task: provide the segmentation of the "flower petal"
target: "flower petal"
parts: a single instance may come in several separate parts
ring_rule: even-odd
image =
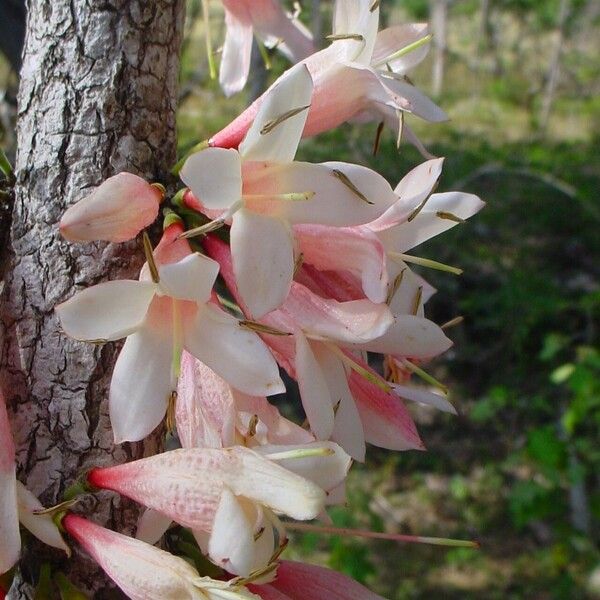
[[[318,440],[327,440],[332,434],[334,423],[334,415],[331,397],[323,371],[312,351],[309,342],[301,331],[297,330],[295,334],[296,346],[295,367],[303,406],[312,431]]]
[[[380,596],[371,592],[363,586],[345,575],[326,568],[310,564],[288,561],[281,561],[277,573],[277,579],[270,585],[288,596],[292,600],[386,600]],[[260,592],[258,585],[255,590]]]
[[[127,338],[115,365],[110,386],[109,401],[110,416],[116,444],[126,441],[138,441],[149,435],[161,421],[164,416],[170,396],[174,389],[171,375],[172,353],[171,300],[166,298],[156,298],[151,305],[146,323],[137,332]]]
[[[338,226],[355,226],[373,221],[398,200],[386,179],[367,167],[339,162],[316,164],[296,161],[288,164],[262,163],[251,163],[244,171],[244,193],[252,194],[273,195],[292,193],[312,193],[311,199],[298,201],[284,200],[269,202],[262,200],[246,202],[246,206],[255,212],[281,217],[293,224],[309,223]]]
[[[261,512],[256,505],[243,498],[238,498],[225,486],[222,492],[218,507],[216,511],[208,547],[209,555],[212,561],[230,573],[241,576],[247,576],[254,571],[265,567],[268,563],[275,550],[275,544],[272,525],[257,517],[257,513]]]
[[[398,25],[379,31],[377,35],[374,49],[371,64],[378,65],[385,61],[385,64],[390,66],[393,71],[398,74],[403,75],[420,63],[426,56],[429,50],[429,42],[410,52],[398,58],[390,60],[386,60],[400,50],[422,39],[429,34],[427,23],[411,23]]]
[[[219,76],[219,82],[226,96],[230,96],[243,89],[247,81],[250,68],[253,33],[252,23],[248,20],[239,18],[240,16],[225,8],[225,17],[226,30]]]
[[[436,104],[427,96],[417,88],[403,80],[396,79],[386,75],[382,75],[382,83],[393,96],[394,104],[400,109],[416,115],[430,122],[443,122],[448,120],[448,115]]]
[[[434,357],[448,350],[454,344],[446,336],[441,328],[430,320],[413,315],[395,315],[394,322],[384,335],[376,339],[359,345],[362,350],[403,357],[421,358],[421,359]]]
[[[395,384],[390,384],[397,395],[404,399],[413,401],[422,404],[434,407],[444,412],[452,414],[458,414],[455,407],[443,395],[432,392],[427,389],[421,387],[417,387]]]
[[[230,386],[212,370],[187,352],[183,352],[175,415],[178,435],[183,448],[202,447],[220,448],[234,445],[236,408]]]
[[[372,8],[372,3],[364,1],[336,1],[334,10],[333,29],[334,35],[361,35],[363,40],[354,40],[350,39],[334,42],[334,44],[346,46],[345,59],[363,64],[370,64],[376,40],[379,18],[379,7]]]
[[[414,423],[408,411],[400,398],[392,393],[387,393],[354,371],[350,376],[349,382],[362,422],[366,441],[379,447],[395,450],[424,449]],[[378,375],[367,366],[363,365],[375,376]]]
[[[39,501],[36,496],[26,489],[22,483],[17,482],[17,493],[19,517],[20,522],[36,537],[44,543],[48,545],[64,551],[70,557],[71,551],[65,542],[57,526],[49,514],[40,515],[34,514],[34,511],[42,510],[43,506]]]
[[[186,324],[184,345],[187,350],[229,383],[233,387],[243,392],[253,395],[270,395],[285,392],[285,387],[279,376],[277,365],[267,347],[257,334],[241,327],[238,320],[213,305],[208,304],[199,309],[194,320]]]
[[[385,251],[383,245],[374,233],[366,227],[336,228],[319,225],[296,225],[294,229],[295,237],[304,262],[312,265],[320,270],[349,271],[361,278],[363,290],[368,299],[375,303],[385,302],[388,282]]]
[[[386,304],[375,304],[368,300],[359,300],[344,302],[339,302],[318,296],[302,285],[294,282],[290,293],[281,311],[289,315],[309,337],[320,337],[347,343],[361,343],[376,339],[383,335],[393,323],[393,317]]]
[[[190,156],[184,164],[180,172],[180,177],[202,204],[209,209],[227,209],[233,205],[241,199],[242,191],[241,158],[236,149],[208,148]]]
[[[176,263],[165,265],[159,268],[160,288],[166,295],[183,300],[188,300],[199,303],[205,303],[209,300],[213,286],[218,274],[219,266],[217,262],[199,253],[192,253]]]
[[[260,215],[241,209],[234,214],[230,234],[233,266],[239,292],[252,316],[257,319],[280,306],[288,295],[293,276],[294,264],[293,238],[290,228],[285,222],[278,219]]]
[[[152,545],[156,544],[163,536],[170,527],[173,522],[171,518],[153,509],[145,509],[141,515],[138,521],[136,533],[136,539],[138,539]]]
[[[156,291],[156,286],[151,282],[121,280],[105,282],[76,293],[73,297],[59,305],[55,309],[61,322],[61,326],[67,335],[78,340],[87,341],[113,341],[126,336],[137,330],[142,324]]]
[[[305,124],[308,112],[307,108],[311,103],[313,88],[312,79],[306,66],[300,63],[287,71],[265,94],[255,119],[244,140],[239,147],[240,154],[247,160],[258,161],[275,161],[283,163],[291,162],[295,155]],[[289,112],[299,110],[295,115]]]
[[[171,517],[183,526],[210,532],[223,488],[227,486],[234,494],[256,501],[293,518],[305,520],[315,518],[323,509],[326,493],[316,485],[245,447],[236,446],[228,449],[179,449],[113,467],[92,470],[88,477],[89,482],[96,487],[113,490]]]

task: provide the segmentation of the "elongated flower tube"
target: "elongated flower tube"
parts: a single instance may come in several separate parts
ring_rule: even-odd
[[[73,514],[67,514],[62,521],[63,527],[92,557],[131,600],[249,600],[259,598],[243,587],[203,577],[185,560],[143,542],[109,530]]]
[[[19,530],[19,522],[44,543],[63,550],[69,556],[70,551],[60,534],[50,515],[38,515],[34,513],[43,508],[37,498],[16,480],[15,451],[13,439],[5,403],[4,397],[0,392],[0,547],[0,574],[5,573],[18,561],[21,545],[21,540]]]
[[[325,492],[317,485],[247,448],[238,446],[225,449],[180,449],[117,466],[94,469],[88,475],[89,482],[96,487],[115,491],[168,516],[182,525],[203,531],[211,531],[223,489],[227,487],[233,494],[255,501],[271,509],[300,520],[314,519],[323,509],[326,497]]]
[[[312,54],[315,50],[311,34],[297,19],[285,12],[278,0],[222,0],[225,11],[226,32],[219,77],[220,84],[227,97],[243,89],[249,76],[253,34],[269,47],[275,47],[289,59],[296,62]]]
[[[281,305],[289,292],[294,270],[294,238],[291,226],[298,223],[318,223],[336,226],[358,225],[376,219],[398,200],[385,179],[367,168],[345,163],[313,164],[293,161],[306,118],[306,110],[311,101],[312,83],[306,67],[300,65],[291,69],[268,94],[238,151],[211,147],[189,157],[181,170],[181,177],[204,208],[211,212],[221,211],[220,221],[231,222],[231,244],[234,270],[240,293],[252,317],[258,318]]]
[[[275,581],[265,585],[251,585],[250,589],[265,600],[385,600],[382,597],[370,591],[362,585],[347,576],[327,568],[309,564],[291,561],[281,561],[278,567]]]
[[[173,263],[156,266],[151,280],[134,281],[128,280],[106,282],[80,292],[56,308],[64,331],[73,338],[86,341],[105,342],[127,337],[114,369],[110,390],[110,415],[116,442],[141,440],[163,420],[169,401],[176,389],[181,353],[185,349],[208,365],[236,388],[251,394],[270,395],[284,390],[275,361],[265,345],[256,334],[241,327],[239,321],[209,301],[219,266],[215,261],[194,252]],[[172,243],[162,253],[175,250]]]
[[[123,172],[106,180],[90,194],[67,209],[62,218],[59,226],[62,236],[69,241],[80,242],[102,241],[123,242],[134,238],[143,229],[152,224],[157,217],[160,203],[163,197],[163,191],[156,186],[151,185],[143,179],[130,173]]]
[[[337,0],[335,9],[332,45],[302,61],[309,71],[314,81],[313,98],[303,135],[310,136],[332,129],[347,121],[384,121],[412,143],[427,157],[427,152],[400,116],[405,111],[434,122],[447,120],[445,113],[426,96],[405,79],[405,74],[425,57],[430,37],[425,24],[415,24],[392,27],[378,33],[379,8],[372,10],[373,0]],[[259,111],[269,92],[268,90],[236,119],[210,140],[214,147],[234,148],[239,145]]]

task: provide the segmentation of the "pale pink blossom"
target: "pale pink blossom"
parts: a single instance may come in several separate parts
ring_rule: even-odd
[[[334,18],[334,41],[330,46],[302,61],[309,71],[314,81],[314,89],[311,106],[303,133],[304,136],[311,136],[336,127],[344,122],[352,120],[361,122],[373,120],[384,121],[418,147],[423,154],[429,155],[400,116],[405,111],[432,122],[447,120],[445,113],[426,96],[405,79],[405,74],[426,56],[429,37],[426,24],[414,24],[392,27],[378,33],[379,9],[372,10],[372,0],[341,0],[336,3]],[[269,90],[236,119],[211,139],[212,146],[226,148],[237,147],[257,114]]]
[[[18,561],[21,547],[21,541],[19,529],[19,522],[39,539],[45,543],[62,550],[69,556],[70,551],[60,534],[50,515],[39,515],[34,513],[43,508],[39,500],[16,479],[15,449],[4,398],[0,391],[0,546],[0,574],[5,573]]]
[[[143,542],[109,530],[74,514],[67,514],[62,521],[63,527],[92,557],[131,600],[244,600],[257,599],[258,597],[243,587],[201,576],[187,561]]]
[[[281,366],[298,381],[303,405],[313,432],[318,439],[333,439],[357,460],[364,460],[365,441],[393,449],[423,448],[411,418],[400,398],[381,377],[371,370],[355,352],[365,350],[398,356],[425,359],[447,350],[451,343],[440,328],[429,320],[410,314],[392,315],[385,304],[374,304],[367,300],[340,302],[320,297],[295,281],[283,306],[262,318],[260,322],[294,336],[263,335]],[[207,252],[220,263],[222,275],[241,308],[246,309],[237,292],[228,246],[213,236],[208,236],[203,243]],[[359,385],[351,383],[356,380],[365,381]]]
[[[292,15],[286,13],[278,0],[222,0],[225,11],[226,30],[219,76],[220,83],[226,95],[229,96],[239,91],[245,86],[249,74],[253,35],[257,36],[267,47],[275,47],[293,62],[298,62],[313,53],[315,49],[310,32]]]
[[[163,191],[135,175],[123,172],[106,180],[90,194],[66,210],[59,224],[60,232],[66,240],[78,242],[97,241],[124,242],[133,238],[143,229],[152,224],[157,217],[160,203],[163,197]]]
[[[176,390],[181,352],[185,349],[208,365],[238,389],[251,394],[266,395],[282,392],[284,388],[274,359],[257,334],[241,327],[239,321],[211,302],[211,291],[219,269],[217,262],[197,253],[189,253],[180,259],[187,243],[182,240],[160,246],[157,256],[174,254],[178,261],[159,265],[153,280],[149,280],[149,270],[142,270],[143,281],[124,280],[105,282],[82,291],[56,308],[63,330],[70,336],[79,340],[105,342],[127,337],[114,369],[110,390],[110,416],[116,442],[137,441],[148,435],[162,420],[171,397]]]
[[[397,198],[385,179],[365,167],[337,162],[314,164],[293,161],[306,118],[306,108],[310,103],[312,84],[306,67],[301,65],[291,69],[268,94],[238,151],[219,148],[208,148],[189,157],[181,170],[181,177],[205,210],[223,212],[220,220],[231,223],[231,243],[234,270],[239,290],[253,318],[258,318],[281,305],[289,292],[294,270],[294,237],[291,225],[299,223],[317,223],[339,226],[356,225],[374,220],[396,202]]]
[[[265,600],[385,600],[382,597],[370,591],[362,585],[345,575],[326,568],[310,564],[290,561],[281,561],[277,570],[277,575],[274,581],[265,585],[250,585],[250,589]]]

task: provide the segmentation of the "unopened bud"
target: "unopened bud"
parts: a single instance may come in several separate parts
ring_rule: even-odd
[[[88,196],[79,201],[65,212],[59,225],[61,233],[65,239],[78,242],[97,241],[123,242],[135,238],[140,231],[151,224],[157,217],[160,203],[164,195],[163,191],[157,186],[152,185],[136,175],[124,172],[109,178]]]

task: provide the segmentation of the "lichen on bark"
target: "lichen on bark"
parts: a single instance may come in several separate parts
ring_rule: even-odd
[[[53,308],[80,289],[104,280],[136,276],[144,257],[136,243],[71,245],[60,238],[57,225],[64,210],[112,174],[126,170],[155,181],[164,178],[175,158],[175,113],[180,50],[185,0],[30,0],[19,97],[15,198],[8,242],[2,250],[2,292],[0,304],[1,350],[1,384],[8,401],[17,448],[19,477],[47,506],[58,502],[69,485],[92,465],[122,462],[156,450],[158,437],[143,443],[114,447],[107,412],[107,391],[119,344],[96,346],[69,340],[60,330]],[[70,561],[24,537],[23,561],[9,598],[28,598],[42,561],[49,561],[95,598],[118,597],[94,564],[78,552]],[[138,510],[110,495],[85,507],[94,510],[93,519],[122,531],[132,531]]]

